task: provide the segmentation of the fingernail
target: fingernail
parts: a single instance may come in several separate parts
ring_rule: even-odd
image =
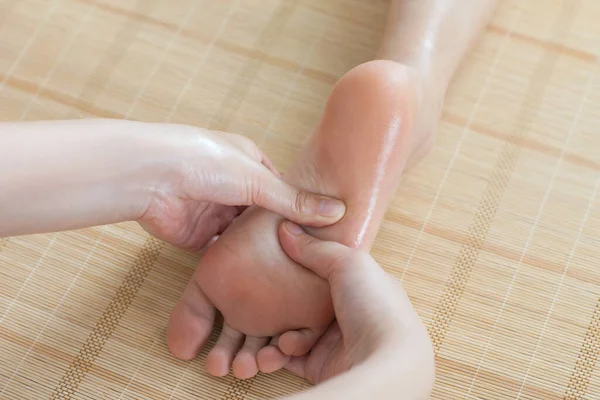
[[[303,229],[298,225],[289,221],[286,221],[285,223],[285,227],[288,232],[295,236],[302,235],[300,234],[304,233]]]
[[[319,208],[319,212],[320,216],[330,218],[335,218],[340,219],[344,214],[346,209],[345,204],[341,201],[333,199],[324,199],[320,201]]]

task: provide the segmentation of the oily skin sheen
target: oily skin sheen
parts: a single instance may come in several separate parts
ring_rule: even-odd
[[[382,218],[402,172],[413,165],[428,152],[432,145],[447,88],[462,60],[492,16],[497,0],[392,0],[384,39],[375,61],[358,66],[339,81],[330,97],[319,126],[285,179],[290,183],[344,200],[347,205],[346,215],[341,221],[329,227],[309,230],[315,236],[365,250],[370,249]],[[222,312],[225,321],[221,335],[206,361],[208,372],[217,376],[227,375],[232,364],[234,376],[247,379],[256,374],[265,354],[273,355],[274,346],[268,346],[269,336],[278,335],[270,344],[275,345],[286,355],[300,355],[308,352],[333,318],[331,303],[325,282],[296,265],[282,251],[276,233],[280,216],[251,207],[238,219],[209,250],[171,316],[168,333],[168,345],[174,356],[186,359],[194,358],[202,348],[212,330],[216,307]],[[263,371],[272,371],[276,369],[270,361]]]
[[[395,89],[408,82],[397,64],[385,61],[377,61],[359,67],[344,77],[333,91],[322,121],[312,139],[288,173],[287,181],[301,188],[309,188],[344,200],[348,208],[342,220],[329,228],[309,230],[315,236],[365,250],[370,248],[398,177],[388,171],[400,171],[405,158],[406,132],[411,129],[412,116],[405,112],[409,91]],[[332,319],[329,290],[325,282],[290,260],[280,248],[277,237],[277,228],[282,219],[275,214],[257,208],[246,211],[207,253],[200,263],[196,278],[200,287],[223,314],[226,322],[232,327],[253,336],[271,336],[291,329],[308,328],[325,329]],[[362,135],[366,131],[373,131],[372,136]],[[386,99],[385,104],[378,104],[381,97]]]
[[[206,252],[181,302],[176,306],[170,321],[168,337],[171,352],[182,358],[193,358],[211,333],[214,313],[209,303],[220,310],[224,317],[226,336],[238,331],[255,338],[255,346],[240,353],[242,358],[253,358],[258,350],[267,343],[267,337],[291,330],[303,330],[298,335],[291,333],[289,348],[301,347],[300,352],[306,352],[327,327],[333,318],[329,288],[325,281],[288,258],[279,245],[277,232],[282,216],[257,208],[251,208],[242,214]],[[410,71],[394,62],[380,60],[361,65],[344,76],[336,86],[330,97],[322,120],[315,133],[285,178],[289,183],[344,200],[347,208],[344,218],[333,226],[308,231],[315,236],[365,250],[370,249],[407,157],[413,120],[412,106],[415,95],[410,86]],[[234,337],[222,346],[217,345],[207,360],[208,370],[216,375],[226,375],[233,355],[243,339]],[[234,369],[244,370],[247,366],[234,363]],[[256,366],[250,365],[248,375],[255,373]],[[281,345],[285,346],[286,339],[282,338]],[[242,355],[247,350],[251,357]]]

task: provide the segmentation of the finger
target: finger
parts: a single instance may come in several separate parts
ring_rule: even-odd
[[[196,283],[194,278],[192,278],[180,300],[172,312],[169,320],[167,334],[167,341],[169,349],[174,356],[181,359],[188,360],[193,359],[202,349],[211,334],[214,322],[215,314],[215,309]]]
[[[282,175],[277,169],[269,158],[267,158],[265,154],[260,151],[261,160],[260,160],[262,165],[263,165],[271,172],[277,177],[281,179]]]
[[[239,379],[248,379],[253,377],[260,371],[257,363],[257,352],[268,344],[269,339],[266,337],[257,337],[247,336],[243,346],[238,353],[233,362],[233,375]]]
[[[351,249],[338,243],[322,241],[309,235],[299,226],[289,221],[284,221],[279,228],[279,234],[281,245],[284,250],[290,258],[299,264],[311,270],[326,280],[330,280],[331,276],[338,268],[345,267],[351,263],[355,263],[354,258],[356,253]]]
[[[291,357],[286,355],[282,353],[278,346],[278,337],[273,337],[270,342],[268,346],[263,347],[257,354],[257,363],[261,372],[266,373],[272,373],[277,371],[283,368],[287,364]]]
[[[219,239],[220,235],[220,233],[218,234],[213,236],[205,246],[204,248],[200,250],[200,253],[207,250],[209,248]]]
[[[248,207],[249,206],[237,206],[236,209],[236,218],[244,212]]]
[[[307,353],[311,350],[322,334],[324,330],[308,329],[300,329],[302,330],[290,331],[283,333],[279,340],[279,347],[282,353],[289,356],[301,356]]]
[[[232,328],[224,322],[222,330],[216,344],[206,357],[206,368],[209,374],[213,376],[222,377],[228,374],[236,353],[242,344],[244,338],[244,334]]]
[[[225,132],[217,132],[220,136],[227,138],[229,142],[248,156],[254,160],[259,162],[277,176],[281,176],[280,172],[276,168],[269,158],[262,152],[255,142],[248,138],[244,136],[238,134],[234,134]]]
[[[224,139],[228,144],[235,148],[255,162],[259,162],[276,175],[280,176],[279,171],[275,168],[273,164],[260,149],[253,140],[242,135],[220,131],[211,131],[215,134],[222,140]]]
[[[299,357],[291,357],[291,358],[284,367],[288,371],[302,378],[306,379],[306,365],[308,358],[306,355]]]
[[[191,230],[186,241],[181,243],[171,243],[176,245],[189,251],[196,252],[208,247],[208,245],[215,236],[223,233],[237,215],[238,211],[236,207],[226,206],[213,203],[206,208],[198,207],[189,218],[187,221]]]
[[[275,175],[265,168],[261,169],[252,181],[252,203],[281,215],[290,220],[303,225],[318,227],[330,225],[337,222],[344,216],[346,209],[345,205],[342,201],[296,188],[286,183]]]
[[[344,340],[338,323],[335,320],[329,327],[311,351],[309,358],[310,362],[309,367],[304,369],[305,373],[304,378],[310,382],[316,384],[330,377],[335,370],[342,371],[348,370],[351,366],[351,358],[343,357],[339,358],[339,354],[343,354],[347,351],[344,347]],[[334,369],[328,368],[314,368],[314,366],[323,366],[328,364],[333,358],[337,358]]]

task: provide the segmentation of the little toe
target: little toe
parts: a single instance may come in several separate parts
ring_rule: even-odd
[[[167,341],[169,349],[175,357],[186,360],[192,359],[199,353],[211,334],[214,322],[215,314],[215,309],[199,287],[192,278],[180,300],[171,313],[168,325],[167,334]]]
[[[282,353],[278,346],[278,337],[274,337],[268,345],[259,350],[256,357],[258,366],[260,371],[264,373],[272,373],[277,371],[283,368],[287,364],[291,357],[286,355]]]
[[[209,374],[218,377],[226,376],[228,374],[234,358],[235,354],[241,346],[244,339],[244,334],[232,328],[228,325],[225,322],[219,337],[216,343],[207,356],[206,361],[206,368]]]
[[[243,346],[238,353],[233,363],[233,373],[236,378],[241,379],[248,379],[254,377],[259,371],[258,365],[256,360],[257,354],[268,342],[269,339],[265,337],[257,337],[247,336]]]
[[[278,342],[279,348],[283,354],[290,356],[301,356],[309,352],[318,340],[322,334],[324,330],[306,329],[300,329],[302,330],[288,331],[281,335]]]

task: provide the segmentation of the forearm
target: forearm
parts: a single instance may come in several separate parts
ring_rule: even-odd
[[[164,151],[147,131],[148,125],[134,122],[109,120],[67,121],[18,123],[5,123],[0,125],[0,237],[15,235],[72,229],[138,219],[146,208],[158,176],[165,171]]]

